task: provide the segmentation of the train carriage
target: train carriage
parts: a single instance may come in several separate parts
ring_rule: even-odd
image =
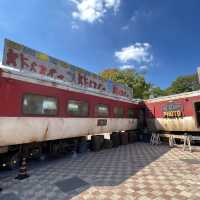
[[[138,111],[141,106],[136,100],[132,100],[132,90],[125,85],[111,82],[113,81],[106,80],[95,74],[78,67],[62,61],[30,48],[12,41],[6,39],[4,49],[3,64],[0,68],[0,164],[2,156],[9,160],[10,165],[16,161],[16,155],[23,149],[32,154],[36,151],[39,155],[43,150],[53,152],[61,151],[65,150],[70,143],[76,143],[77,138],[100,134],[130,130],[134,130],[138,128]]]
[[[1,86],[0,111],[0,133],[1,135],[0,146],[5,146],[7,145],[42,141],[47,140],[66,138],[77,137],[87,135],[132,129],[136,129],[137,125],[136,113],[134,110],[138,107],[131,102],[119,100],[116,98],[108,98],[108,97],[75,91],[56,86],[52,83],[44,83],[28,78],[24,78],[4,72],[2,71],[0,81]],[[103,118],[107,119],[107,123],[103,126],[98,125],[98,120]]]
[[[58,141],[64,141],[68,138],[76,138],[84,136],[106,133],[111,133],[115,131],[120,131],[133,130],[137,129],[138,121],[138,111],[141,105],[136,102],[118,97],[108,96],[98,94],[85,90],[81,90],[58,84],[54,82],[38,80],[30,77],[22,76],[9,70],[1,70],[0,77],[0,90],[1,94],[0,103],[0,151],[2,154],[9,153],[13,159],[13,153],[18,153],[21,144],[27,144],[29,148],[33,145],[37,144],[41,147],[51,141],[51,145],[58,144]]]
[[[146,108],[146,117],[147,127],[151,130],[161,131],[174,132],[181,133],[188,132],[192,133],[196,135],[200,133],[200,91],[194,91],[192,92],[182,93],[180,94],[146,100],[144,103]]]

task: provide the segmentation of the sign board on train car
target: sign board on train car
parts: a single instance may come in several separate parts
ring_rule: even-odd
[[[183,113],[182,114],[183,110],[183,106],[182,104],[174,103],[169,103],[165,105],[162,107],[164,117],[168,117],[175,118],[181,117]]]
[[[30,48],[15,42],[6,39],[5,42],[3,60],[3,65],[18,69],[20,73],[27,72],[37,74],[48,77],[65,82],[77,85],[82,87],[99,91],[103,93],[105,92],[120,96],[126,97],[130,99],[132,98],[132,89],[125,85],[114,83],[109,80],[105,80],[99,76],[93,73],[87,71],[83,69],[62,61]]]

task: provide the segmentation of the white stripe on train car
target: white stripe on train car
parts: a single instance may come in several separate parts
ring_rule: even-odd
[[[137,119],[119,118],[107,118],[107,126],[97,126],[97,120],[100,118],[64,118],[44,117],[46,118],[40,117],[0,117],[0,146],[5,146],[9,145],[26,143],[58,139],[75,137],[91,135],[102,133],[110,133],[114,131],[120,131],[124,130],[137,129]]]
[[[152,103],[156,102],[169,101],[181,99],[186,98],[199,96],[200,94],[200,90],[195,90],[197,91],[187,92],[186,92],[178,94],[171,95],[167,96],[163,96],[159,97],[146,100],[143,101],[146,103]]]
[[[198,127],[196,122],[195,118],[191,116],[186,116],[188,117],[178,118],[165,118],[147,119],[148,128],[149,127],[151,129],[161,130],[168,131],[183,131],[187,132],[194,131],[200,131],[200,127]]]

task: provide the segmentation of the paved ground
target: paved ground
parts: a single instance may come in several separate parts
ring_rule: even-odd
[[[64,158],[52,161],[46,161],[31,165],[29,172],[31,176],[27,179],[20,181],[14,179],[16,172],[0,172],[0,184],[4,189],[0,196],[0,200],[65,200],[69,199],[76,200],[92,200],[96,199],[115,200],[119,199],[130,200],[134,199],[147,200],[157,199],[161,200],[168,199],[178,199],[182,200],[187,199],[200,199],[200,152],[197,151],[193,153],[184,152],[179,148],[170,149],[166,146],[162,145],[158,146],[153,146],[143,143],[136,143],[107,150],[103,150],[99,152],[89,152],[80,156]]]

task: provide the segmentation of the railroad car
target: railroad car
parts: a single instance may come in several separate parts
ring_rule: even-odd
[[[198,135],[200,132],[200,91],[195,91],[191,92],[184,93],[163,97],[161,97],[144,101],[145,109],[146,122],[148,129],[155,131],[161,131],[174,132],[182,134],[185,132],[189,132],[192,134]]]
[[[114,131],[136,130],[138,126],[138,112],[140,109],[141,105],[131,100],[124,99],[93,93],[89,91],[76,89],[49,81],[39,80],[34,78],[23,76],[17,73],[12,73],[10,70],[0,69],[0,154],[0,159],[3,157],[11,168],[19,161],[17,160],[21,146],[25,145],[29,153],[34,154],[34,152],[41,154],[44,148],[53,151],[61,151],[61,148],[65,148],[73,138],[104,133],[111,133]],[[6,166],[5,162],[2,163]]]

